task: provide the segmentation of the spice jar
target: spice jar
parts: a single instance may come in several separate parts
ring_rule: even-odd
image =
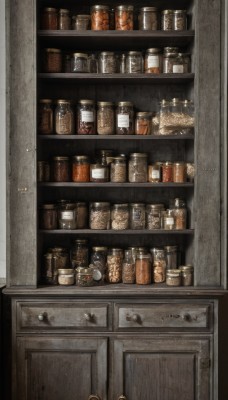
[[[176,269],[178,267],[177,258],[177,246],[165,246],[164,248],[166,256],[167,269]]]
[[[59,156],[57,156],[53,158],[52,163],[52,176],[53,182],[68,182],[71,180],[70,177],[70,166],[69,157]]]
[[[58,28],[58,18],[57,9],[48,7],[49,8],[44,8],[41,15],[41,29],[48,30],[57,30]]]
[[[161,53],[161,49],[157,48],[150,48],[146,50],[145,59],[145,65],[144,67],[145,73],[159,74],[162,73],[163,67],[163,57]]]
[[[63,135],[70,135],[74,134],[74,114],[73,110],[71,106],[71,102],[67,100],[58,100],[57,102],[57,106],[55,110],[55,128],[56,134]]]
[[[50,180],[50,166],[49,162],[43,161],[38,161],[37,164],[37,181],[40,182],[49,182]]]
[[[149,165],[148,168],[148,181],[152,183],[156,183],[161,182],[161,167],[160,165],[155,163],[156,164]]]
[[[108,182],[109,180],[109,170],[107,166],[100,164],[91,164],[90,167],[90,181],[93,182],[101,182],[99,183]]]
[[[184,286],[192,286],[193,284],[193,272],[194,270],[192,265],[188,265],[184,266],[180,266],[181,276],[181,284]]]
[[[115,8],[115,29],[118,30],[122,30],[126,31],[129,30],[133,30],[133,13],[134,7],[130,5],[120,5]]]
[[[132,130],[134,129],[133,124],[133,118],[134,114],[133,109],[133,104],[130,102],[120,102],[117,104],[116,117],[116,134],[119,135],[131,135],[135,132]]]
[[[88,268],[78,267],[76,270],[76,284],[77,286],[86,287],[90,287],[94,285],[93,274],[93,270],[92,268]]]
[[[186,182],[186,174],[187,172],[186,163],[182,162],[174,162],[173,165],[173,182],[179,183],[183,183]]]
[[[57,257],[53,254],[49,252],[45,254],[44,253],[42,262],[41,275],[42,283],[50,285],[57,285],[58,283],[58,272]]]
[[[124,230],[129,228],[129,209],[128,204],[124,204],[126,203],[122,204],[115,204],[112,206],[111,213],[111,229],[118,230]]]
[[[161,25],[161,29],[165,31],[169,31],[173,30],[174,12],[173,10],[163,10],[162,12]]]
[[[87,240],[83,239],[77,239],[76,238],[75,243],[71,250],[71,262],[72,268],[84,267],[84,268],[88,267],[88,244]]]
[[[154,253],[153,262],[153,279],[154,283],[161,283],[165,282],[166,278],[166,266],[165,251],[163,250],[158,250]]]
[[[59,285],[62,285],[66,286],[70,285],[74,285],[75,281],[75,276],[74,269],[58,269],[58,281]]]
[[[151,258],[150,254],[138,254],[136,260],[136,284],[145,285],[150,284],[152,280],[152,271]]]
[[[162,164],[162,182],[164,183],[173,182],[173,163],[170,162],[166,162]]]
[[[138,135],[150,135],[151,133],[151,113],[149,112],[138,112],[137,114],[136,112],[135,125],[135,134]]]
[[[134,229],[132,230],[138,229],[142,230],[145,229],[145,204],[139,203],[131,203],[130,206],[130,229]]]
[[[60,9],[59,12],[58,29],[61,30],[70,30],[71,28],[71,21],[70,14],[68,9]]]
[[[139,26],[139,30],[153,30],[151,31],[157,30],[159,29],[158,16],[158,9],[155,7],[142,7],[140,10],[140,12],[138,18]]]
[[[100,5],[95,5],[91,7],[91,30],[109,30],[109,8],[108,6]]]
[[[107,263],[107,273],[106,278],[107,282],[112,283],[120,283],[122,278],[122,273],[123,253],[123,249],[112,248],[108,250]]]
[[[130,73],[128,74],[134,73],[139,74],[143,72],[143,59],[142,52],[138,51],[130,51],[126,53],[126,73]]]
[[[110,203],[106,202],[93,202],[95,203],[90,203],[90,229],[99,230],[105,230],[110,229]]]
[[[49,73],[58,73],[62,72],[62,53],[60,49],[52,48],[48,48],[44,50],[44,57],[43,68],[44,72]]]
[[[80,31],[84,31],[89,29],[90,21],[90,15],[76,15],[72,17],[72,29],[75,30]]]
[[[150,230],[159,229],[161,228],[161,207],[163,210],[163,205],[157,204],[147,204],[146,209],[146,229]]]
[[[178,57],[178,53],[165,53],[163,57],[163,73],[172,73],[174,72],[173,69],[174,64],[176,64],[176,61]]]
[[[113,150],[102,150],[104,149],[97,151],[97,159],[98,163],[99,163],[105,166],[108,165],[110,165],[113,160]]]
[[[130,250],[126,250],[125,252],[125,256],[123,261],[122,272],[122,282],[125,284],[134,284],[135,282],[135,274],[136,276],[135,269],[135,263],[132,256],[132,251]]]
[[[39,223],[40,229],[47,230],[56,230],[57,228],[57,209],[55,205],[53,204],[43,204],[40,208],[40,214]]]
[[[75,182],[89,182],[90,180],[90,168],[89,157],[87,156],[82,155],[78,155],[73,157],[72,168],[72,181]]]
[[[76,223],[76,215],[75,204],[72,209],[65,209],[59,210],[58,215],[59,215],[58,226],[59,224],[59,229],[68,230],[74,230],[77,228]]]
[[[175,219],[175,229],[180,230],[186,229],[187,221],[187,212],[186,205],[185,201],[179,198],[175,198],[174,201],[170,201],[169,207],[173,210],[174,215]]]
[[[110,174],[110,181],[116,183],[122,183],[126,182],[127,176],[127,168],[126,161],[125,157],[114,157],[112,163],[111,161]]]
[[[191,54],[189,53],[178,53],[179,56],[183,58],[184,67],[184,71],[182,72],[186,73],[190,73],[191,71]]]
[[[78,106],[78,116],[77,120],[78,120],[77,128],[77,132],[78,134],[87,135],[91,135],[96,134],[96,125],[95,120],[96,122],[95,109],[95,105],[93,100],[80,100]]]
[[[182,31],[187,29],[187,21],[186,10],[174,10],[173,23],[173,29],[176,31]]]
[[[114,52],[110,52],[106,51],[107,52],[102,52],[99,54],[98,61],[98,71],[99,73],[108,74],[112,74],[117,72],[117,61],[116,56]]]
[[[175,218],[174,211],[171,209],[167,209],[163,215],[163,229],[168,230],[174,230],[175,228]]]
[[[182,55],[182,53],[178,53],[178,56],[173,59],[173,71],[171,72],[176,73],[184,73],[185,65],[184,59]]]
[[[147,160],[147,154],[145,153],[131,153],[130,156],[128,167],[128,178],[129,182],[136,183],[138,183],[147,182],[147,167],[148,169]]]
[[[84,53],[73,53],[72,57],[71,66],[71,72],[81,73],[85,73],[89,72],[88,67],[88,55]]]
[[[181,286],[181,271],[178,269],[174,269],[168,270],[167,268],[166,275],[166,285],[168,286],[172,286],[176,287],[177,286]]]
[[[106,273],[107,265],[107,254],[108,250],[107,247],[92,247],[91,260],[91,264],[95,266],[101,272],[102,276],[102,281],[104,281]]]
[[[56,259],[57,268],[64,269],[68,267],[69,263],[69,255],[67,249],[62,247],[55,247],[51,248],[48,248],[48,253],[51,253],[56,257],[57,261]]]
[[[40,99],[39,101],[38,114],[38,134],[42,134],[47,135],[53,134],[53,117],[52,100],[48,99]]]
[[[79,229],[86,229],[88,225],[88,208],[85,202],[77,202],[76,204],[75,202],[76,218],[76,228]]]
[[[115,132],[115,121],[114,104],[111,102],[98,102],[97,119],[97,133],[100,135],[113,135]]]

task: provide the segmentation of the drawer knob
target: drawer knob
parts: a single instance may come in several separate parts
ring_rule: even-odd
[[[97,395],[90,395],[88,398],[88,400],[101,400],[101,398]]]
[[[38,316],[38,320],[40,321],[44,321],[44,320],[46,316],[46,314],[44,313],[40,313]]]
[[[131,315],[133,316],[128,315],[126,316],[126,320],[128,321],[132,321],[136,323],[140,323],[141,320],[140,315],[136,314]]]
[[[119,396],[118,400],[127,400],[127,399],[124,395],[120,395],[122,396]]]
[[[84,313],[84,319],[89,322],[91,322],[93,319],[93,315],[90,313]]]
[[[191,320],[191,316],[189,314],[186,314],[182,315],[182,317],[183,321],[190,322]]]

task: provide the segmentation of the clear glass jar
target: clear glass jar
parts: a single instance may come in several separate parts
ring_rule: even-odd
[[[116,230],[124,230],[129,228],[129,207],[127,203],[125,204],[114,204],[111,209],[111,229]]]
[[[135,230],[139,229],[140,230],[146,229],[145,228],[145,204],[141,203],[130,203],[130,229]]]
[[[190,100],[184,100],[182,103],[182,112],[180,120],[181,124],[181,129],[177,132],[182,135],[190,134],[194,134],[194,126],[195,122],[194,113],[194,103]]]
[[[171,135],[173,134],[173,130],[170,126],[171,121],[172,123],[171,105],[170,101],[163,99],[160,104],[159,121],[159,135]]]
[[[174,29],[173,27],[174,15],[174,10],[164,10],[162,11],[161,24],[161,29],[165,31],[170,31]]]
[[[37,181],[40,182],[49,182],[50,180],[51,175],[50,172],[50,163],[45,161],[38,161],[37,164]]]
[[[154,253],[153,262],[153,282],[156,283],[162,283],[166,281],[166,262],[165,251],[163,250],[158,250]]]
[[[157,30],[159,29],[159,25],[158,10],[156,7],[142,7],[140,10],[139,14],[138,19],[139,30],[153,30],[151,31]]]
[[[113,160],[113,150],[106,149],[102,149],[97,152],[97,159],[98,163],[99,163],[105,166],[108,165],[110,165]]]
[[[193,284],[193,275],[194,269],[192,265],[188,265],[184,266],[180,266],[181,276],[181,282],[182,286],[192,286]]]
[[[82,267],[86,268],[88,267],[89,253],[88,245],[88,241],[84,239],[76,239],[75,242],[74,246],[72,247],[70,255],[72,268],[77,269],[75,268]]]
[[[136,284],[144,285],[151,284],[152,278],[152,269],[151,258],[150,254],[138,254],[136,258]]]
[[[73,30],[82,31],[88,30],[90,26],[90,19],[91,19],[90,15],[76,15],[72,17],[72,28]]]
[[[88,156],[80,155],[76,155],[78,156],[74,156],[72,160],[72,181],[75,182],[89,182],[90,180],[90,165],[89,158]]]
[[[76,215],[76,225],[77,229],[86,229],[88,226],[88,208],[86,203],[84,202],[77,202],[75,203]]]
[[[130,156],[128,167],[128,178],[129,182],[134,183],[140,183],[147,182],[147,168],[148,170],[147,159],[148,157],[146,153],[131,153]]]
[[[120,5],[115,8],[115,29],[118,30],[123,30],[125,31],[134,29],[134,20],[133,15],[134,7],[130,5]]]
[[[173,63],[173,71],[171,72],[176,73],[184,73],[185,65],[184,59],[182,55],[181,54],[180,52],[177,57],[174,58]]]
[[[55,110],[55,130],[56,134],[61,135],[70,135],[74,134],[74,114],[73,110],[71,106],[71,102],[67,100],[58,100],[57,102],[57,106]]]
[[[39,100],[38,113],[38,134],[42,134],[47,135],[53,134],[53,111],[52,107],[53,103],[51,99],[41,99]]]
[[[116,115],[116,134],[119,135],[130,135],[134,134],[134,117],[133,104],[130,102],[120,102],[117,104]]]
[[[53,158],[52,163],[52,176],[53,182],[68,182],[71,180],[70,173],[70,164],[69,157],[61,156],[57,156]]]
[[[161,49],[157,48],[150,48],[146,50],[145,58],[144,69],[145,73],[159,74],[162,73],[163,69],[163,57],[161,53]]]
[[[173,182],[178,183],[182,183],[186,182],[187,176],[187,172],[186,163],[182,162],[174,162],[173,165]]]
[[[146,209],[146,229],[150,230],[159,229],[161,228],[161,205],[159,204],[147,204]]]
[[[110,203],[106,202],[93,202],[95,203],[90,203],[90,229],[97,230],[105,230],[110,229]]]
[[[160,164],[155,164],[157,163],[148,166],[148,182],[155,183],[157,183],[161,182],[161,168]]]
[[[94,285],[93,274],[93,270],[92,268],[88,268],[78,267],[76,270],[76,285],[82,287],[90,287]]]
[[[182,31],[187,29],[187,19],[186,10],[174,10],[173,23],[173,29],[176,31]]]
[[[169,286],[178,287],[176,286],[181,286],[181,271],[177,269],[173,269],[169,270],[167,268],[166,275],[166,285]]]
[[[173,163],[170,162],[166,162],[162,164],[162,182],[164,183],[173,182]]]
[[[100,5],[95,5],[91,7],[91,30],[109,30],[109,8],[108,6]]]
[[[84,53],[74,53],[72,54],[71,67],[71,72],[80,73],[85,73],[89,72],[88,67],[88,55]]]
[[[175,217],[173,209],[167,209],[163,215],[163,229],[166,230],[174,230],[175,228]]]
[[[114,52],[110,52],[106,51],[107,52],[102,52],[99,54],[98,61],[98,72],[104,74],[113,74],[117,72],[117,61],[116,56]]]
[[[53,254],[49,252],[43,255],[41,274],[41,277],[42,283],[50,285],[57,285],[58,283],[58,268],[57,257]]]
[[[126,250],[125,252],[125,256],[123,261],[122,274],[122,282],[125,284],[134,284],[135,282],[136,275],[135,268],[135,263],[133,259],[131,250]]]
[[[120,283],[122,279],[122,274],[123,254],[123,249],[112,248],[108,250],[107,263],[107,272],[106,279],[108,283]]]
[[[164,247],[166,258],[167,269],[176,269],[178,266],[177,257],[177,253],[178,247],[176,246],[166,246]]]
[[[126,54],[121,54],[120,59],[120,67],[119,72],[123,74],[127,73],[126,72]]]
[[[106,247],[92,247],[91,260],[90,260],[92,265],[99,269],[102,275],[102,281],[104,281],[106,273],[107,267],[107,258],[108,248]]]
[[[96,119],[95,104],[93,100],[80,100],[78,106],[77,130],[77,134],[88,135],[92,135],[96,134]]]
[[[57,209],[55,204],[43,204],[40,208],[39,219],[39,223],[40,229],[47,230],[56,230],[57,228]]]
[[[167,73],[169,74],[174,72],[173,69],[174,63],[176,66],[176,61],[178,57],[178,53],[164,53],[163,58],[163,73]]]
[[[186,229],[187,221],[187,212],[186,205],[185,201],[179,198],[175,198],[175,199],[170,201],[169,207],[173,210],[173,212],[175,219],[175,229],[178,230],[182,230]]]
[[[95,54],[91,54],[90,56],[89,54],[88,63],[88,69],[89,73],[98,73],[98,62]]]
[[[70,13],[68,9],[60,9],[59,12],[58,29],[61,30],[70,30],[71,28],[71,22]]]
[[[41,29],[48,30],[57,30],[58,28],[58,16],[57,9],[48,7],[49,8],[44,8],[41,15]]]
[[[130,51],[126,53],[126,73],[132,74],[133,73],[139,74],[143,72],[143,59],[142,52],[138,51]]]
[[[97,133],[100,135],[113,135],[115,132],[115,120],[114,103],[110,102],[98,102],[97,119]]]
[[[190,73],[191,71],[191,54],[189,53],[178,53],[178,57],[179,56],[183,58],[184,69],[184,73]]]
[[[158,135],[160,134],[159,129],[159,114],[157,111],[156,113],[152,113],[151,124],[151,134],[154,135]]]
[[[58,215],[59,215],[58,226],[59,224],[59,229],[68,230],[74,230],[77,228],[76,223],[76,210],[74,209],[69,210],[69,209],[67,210],[59,210]]]
[[[101,182],[99,183],[108,182],[109,180],[109,170],[107,166],[108,165],[96,164],[91,164],[90,167],[90,181],[93,182]]]
[[[49,73],[61,73],[62,71],[62,53],[60,49],[52,48],[48,48],[44,49],[43,69],[44,72]]]
[[[116,183],[122,183],[126,182],[127,178],[127,166],[125,157],[114,157],[113,160],[110,165],[110,181]]]
[[[149,112],[138,112],[137,114],[136,112],[135,125],[135,134],[138,135],[150,135],[151,133],[151,113]]]
[[[57,268],[68,268],[69,264],[69,254],[67,249],[63,247],[54,247],[52,248],[48,248],[48,253],[52,253],[57,259]]]
[[[66,286],[70,285],[74,285],[75,281],[75,273],[74,269],[58,269],[58,281],[59,285],[62,285]]]

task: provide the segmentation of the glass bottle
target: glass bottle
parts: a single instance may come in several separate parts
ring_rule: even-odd
[[[93,202],[95,203],[90,203],[90,229],[97,230],[105,230],[110,229],[110,203],[106,202]]]
[[[174,57],[173,64],[173,71],[171,72],[176,73],[184,73],[185,65],[184,59],[181,53],[178,53],[178,55],[175,59]]]
[[[95,5],[91,7],[91,12],[90,10],[91,16],[91,30],[109,30],[109,8],[108,6],[100,5]]]
[[[72,54],[71,67],[71,72],[80,73],[85,73],[89,72],[88,67],[88,54],[82,53],[74,53]]]
[[[43,67],[43,71],[47,73],[61,73],[62,71],[62,52],[60,49],[52,48],[48,48],[44,49]]]
[[[126,73],[133,74],[131,73],[139,74],[143,72],[143,59],[142,52],[138,51],[130,51],[126,53]]]
[[[89,182],[90,180],[90,165],[89,158],[88,156],[80,155],[76,155],[78,156],[74,156],[72,162],[72,181],[75,182]]]
[[[71,179],[70,168],[70,164],[69,157],[61,156],[57,156],[53,158],[52,163],[52,176],[53,182],[69,182]]]
[[[58,28],[60,30],[70,30],[71,28],[71,21],[70,14],[68,9],[60,9],[59,11]]]
[[[178,247],[176,246],[166,246],[164,247],[166,258],[167,269],[176,269],[178,267],[177,256],[177,251]]]
[[[174,230],[175,228],[175,215],[173,209],[167,209],[163,215],[163,226],[164,230]]]
[[[154,163],[156,164],[149,165],[148,168],[148,182],[155,183],[161,182],[161,168],[160,164]]]
[[[146,229],[150,230],[159,229],[161,228],[161,205],[159,204],[147,204],[146,209]],[[162,208],[163,210],[163,207]]]
[[[86,203],[84,202],[77,202],[75,203],[76,215],[76,228],[79,229],[86,229],[88,226],[88,208]]]
[[[57,209],[55,204],[43,204],[40,208],[39,219],[39,223],[40,229],[47,230],[56,230],[57,228]]]
[[[137,114],[136,112],[135,125],[135,134],[138,135],[150,135],[151,133],[151,113],[149,112],[138,112]]]
[[[71,102],[67,100],[58,100],[57,102],[57,106],[55,110],[55,130],[56,134],[61,135],[70,135],[74,134],[74,114],[73,110],[71,106]]]
[[[58,221],[59,229],[68,230],[74,230],[77,228],[76,223],[76,213],[75,206],[71,208],[73,209],[67,209],[63,210],[63,209],[59,211],[59,219]]]
[[[165,31],[169,31],[173,30],[174,12],[173,10],[163,10],[162,12],[161,25],[161,29]]]
[[[102,281],[104,281],[106,273],[107,267],[107,258],[108,248],[106,247],[101,247],[95,246],[97,247],[92,247],[91,259],[90,260],[92,265],[99,269],[102,275]]]
[[[110,52],[106,51],[100,53],[98,59],[98,72],[104,74],[113,74],[117,72],[117,61],[116,56],[114,52]]]
[[[182,162],[174,162],[173,165],[173,182],[178,183],[182,183],[186,182],[187,176],[187,170],[186,163]]]
[[[41,29],[48,30],[57,30],[58,28],[58,15],[57,10],[56,8],[46,7],[48,8],[44,8],[41,15]]]
[[[136,258],[136,284],[145,285],[151,284],[152,278],[152,271],[151,258],[150,254],[138,254]]]
[[[72,17],[72,28],[73,30],[82,31],[88,30],[90,25],[90,15],[76,15]]]
[[[174,72],[173,69],[174,64],[175,64],[178,57],[178,53],[176,52],[167,53],[169,52],[165,53],[164,52],[163,59],[163,73],[167,73],[169,74]]]
[[[135,282],[135,263],[133,260],[132,255],[132,251],[130,250],[126,250],[125,252],[125,256],[123,261],[122,274],[122,282],[125,284],[134,284]]]
[[[109,180],[109,170],[107,165],[97,164],[91,164],[90,167],[90,181],[93,182],[101,182],[99,183],[108,182]]]
[[[110,181],[116,183],[122,183],[126,182],[127,176],[127,169],[126,158],[124,157],[114,157],[113,160],[110,165]]]
[[[145,68],[144,66],[145,73],[159,74],[162,73],[163,67],[163,57],[161,53],[161,49],[159,48],[150,48],[146,50],[145,59]]]
[[[175,229],[178,230],[182,230],[186,229],[187,221],[187,213],[186,204],[184,200],[179,198],[175,198],[175,199],[170,201],[169,207],[173,210],[173,212],[175,219]]]
[[[186,10],[174,10],[173,23],[173,29],[176,31],[182,31],[187,29],[187,19]]]

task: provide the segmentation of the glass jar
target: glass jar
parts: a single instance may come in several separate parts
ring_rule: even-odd
[[[41,29],[48,30],[57,30],[58,28],[58,16],[57,9],[48,7],[49,8],[44,8],[41,15]]]
[[[161,53],[161,49],[157,48],[150,48],[146,50],[145,59],[144,69],[145,73],[159,74],[162,73],[163,69],[163,57]]]
[[[174,63],[176,66],[176,61],[178,57],[178,53],[164,53],[163,58],[163,73],[167,73],[169,74],[175,72],[173,71]]]
[[[72,168],[72,181],[75,182],[89,182],[90,180],[90,166],[89,157],[87,156],[82,155],[78,155],[73,157]]]
[[[37,164],[37,181],[40,182],[49,182],[50,180],[50,166],[49,162],[43,161],[38,161]]]
[[[161,205],[159,204],[147,204],[146,209],[146,229],[150,230],[159,229],[161,228]],[[162,204],[162,208],[163,210],[163,206]]]
[[[72,28],[73,30],[82,31],[88,30],[90,25],[90,15],[76,15],[72,17]]]
[[[111,209],[111,229],[116,230],[124,230],[129,228],[129,207],[127,203],[125,204],[114,204]]]
[[[171,112],[171,102],[164,99],[160,102],[159,122],[159,135],[171,135],[173,134],[173,130],[170,126],[170,124],[172,121],[173,120]]]
[[[98,73],[98,62],[95,54],[90,54],[88,60],[88,69],[89,73]]]
[[[176,269],[178,267],[177,256],[177,251],[178,247],[176,246],[166,246],[164,247],[166,258],[167,269]]]
[[[131,153],[130,156],[128,167],[128,178],[129,182],[134,183],[140,183],[147,182],[147,167],[148,169],[147,160],[147,154],[145,153]]]
[[[40,208],[39,219],[39,223],[40,229],[47,230],[56,230],[57,228],[57,209],[55,204],[43,204]]]
[[[41,99],[39,100],[38,113],[38,134],[42,134],[47,135],[53,134],[53,117],[52,100],[48,99]]]
[[[71,106],[71,102],[67,100],[58,100],[57,102],[57,106],[55,110],[55,128],[56,134],[61,135],[70,135],[74,134],[74,114],[73,110]]]
[[[127,176],[127,166],[125,157],[114,157],[113,160],[110,165],[110,181],[116,183],[122,183],[126,182]]]
[[[57,285],[58,283],[58,270],[57,257],[53,254],[49,252],[43,255],[42,265],[41,274],[42,283],[50,285]]]
[[[173,209],[167,209],[163,215],[163,229],[166,230],[174,230],[175,228],[175,217]]]
[[[174,10],[173,23],[173,29],[176,31],[182,31],[187,29],[187,19],[186,10]]]
[[[115,132],[115,118],[114,107],[114,103],[110,102],[98,102],[97,119],[97,133],[100,135],[113,135]]]
[[[74,53],[72,54],[71,67],[71,72],[80,73],[85,73],[89,72],[88,67],[88,55],[84,53]]]
[[[108,248],[106,247],[92,247],[91,260],[90,260],[92,265],[93,265],[98,269],[99,269],[102,275],[102,281],[104,281],[106,273],[107,265],[107,258]]]
[[[94,285],[93,274],[93,270],[92,268],[88,268],[78,267],[76,270],[76,285],[82,287],[90,287]]]
[[[70,164],[69,157],[59,156],[57,156],[53,158],[52,163],[52,176],[53,182],[68,182],[71,180],[70,173]]]
[[[152,31],[160,29],[159,28],[158,13],[158,9],[155,7],[142,7],[140,10],[140,12],[138,18],[139,26],[139,30],[152,30]]]
[[[177,269],[173,269],[169,270],[167,268],[166,275],[166,285],[169,286],[178,287],[176,286],[181,286],[181,271]]]
[[[166,281],[166,264],[165,251],[163,250],[158,250],[154,253],[153,262],[153,282],[156,283],[162,283]]]
[[[184,73],[185,65],[184,59],[182,55],[181,54],[180,52],[177,57],[174,58],[173,63],[173,71],[171,72],[176,73]]]
[[[130,229],[135,230],[139,229],[141,230],[145,229],[145,204],[139,203],[130,203]]]
[[[52,248],[48,248],[48,253],[52,253],[57,259],[57,268],[61,268],[63,269],[68,268],[69,264],[69,254],[67,249],[63,247],[54,247]]]
[[[91,30],[109,30],[109,8],[108,6],[100,5],[95,5],[91,7]]]
[[[173,163],[170,162],[166,162],[162,164],[162,182],[164,183],[173,182]]]
[[[121,54],[120,59],[120,65],[119,72],[123,74],[127,73],[126,72],[126,54]]]
[[[181,111],[182,111],[180,121],[181,119],[181,129],[177,132],[182,135],[190,134],[194,134],[194,126],[195,122],[194,113],[194,103],[190,100],[185,100],[182,102],[182,106]]]
[[[136,258],[136,284],[144,285],[151,284],[152,278],[152,271],[151,258],[150,254],[138,254]]]
[[[96,164],[91,164],[90,167],[90,181],[93,182],[101,182],[99,183],[108,182],[109,180],[109,170],[107,166],[108,165]]]
[[[189,53],[178,53],[179,56],[183,58],[184,69],[184,73],[190,73],[191,71],[191,54]]]
[[[62,53],[60,49],[52,48],[47,48],[45,49],[44,50],[43,71],[47,73],[61,73],[62,71]]]
[[[70,54],[65,54],[64,56],[63,67],[64,73],[71,73],[71,61],[72,55]]]
[[[194,182],[195,172],[195,167],[194,163],[189,163],[185,164],[187,165],[187,181],[192,183]]]
[[[187,172],[186,163],[182,162],[174,162],[173,165],[173,182],[178,183],[182,183],[186,182],[187,174],[186,174]]]
[[[75,208],[73,209],[71,209],[59,210],[58,215],[59,215],[58,226],[59,224],[59,229],[68,230],[74,230],[77,228],[76,223],[76,212]]]
[[[71,250],[71,262],[72,268],[77,269],[75,268],[82,267],[87,268],[88,266],[88,252],[89,254],[88,244],[87,240],[83,239],[77,239],[76,238],[75,243]]]
[[[113,160],[113,150],[102,150],[104,149],[97,151],[97,161],[101,164],[105,166],[108,165],[110,165]]]
[[[130,51],[126,53],[126,73],[133,74],[131,73],[139,74],[143,72],[143,59],[142,52],[138,51]]]
[[[107,282],[112,283],[120,283],[122,278],[122,274],[123,254],[123,250],[121,249],[116,248],[112,248],[108,250],[107,261],[107,273],[106,278]]]
[[[120,5],[115,8],[115,29],[118,30],[122,30],[126,31],[135,29],[133,27],[134,20],[133,22],[133,15],[134,7],[130,5]]]
[[[175,229],[178,230],[182,230],[186,229],[187,221],[187,212],[186,205],[185,201],[179,198],[175,198],[174,201],[170,201],[169,207],[170,205],[170,207],[173,211],[175,219]]]
[[[110,229],[110,203],[106,202],[93,202],[95,203],[90,203],[90,229],[97,230],[105,230]]]
[[[151,134],[153,135],[157,135],[162,134],[159,131],[159,113],[157,112],[152,114],[151,125]]]
[[[188,265],[184,266],[180,266],[181,276],[181,282],[182,286],[192,286],[193,284],[193,273],[194,269],[192,265]]]
[[[125,252],[125,256],[123,261],[122,272],[122,282],[125,284],[134,284],[135,282],[135,274],[136,276],[135,269],[135,263],[133,259],[131,250],[126,250]]]
[[[70,30],[71,28],[71,22],[70,13],[68,9],[60,9],[59,12],[58,29],[61,30]]]
[[[86,203],[84,202],[77,202],[75,203],[76,215],[76,228],[79,229],[86,229],[88,226],[88,208]]]
[[[77,117],[78,125],[77,132],[78,134],[87,135],[92,135],[96,134],[96,121],[95,104],[93,100],[80,100],[78,106],[78,119]]]
[[[120,102],[117,104],[116,115],[116,134],[119,135],[132,135],[134,132],[134,117],[133,104],[130,102]]]
[[[75,281],[75,273],[74,269],[58,269],[58,281],[59,285],[69,286],[70,285],[74,285]]]
[[[165,31],[170,31],[174,29],[173,27],[174,15],[174,10],[164,10],[162,11],[161,24],[161,29]]]
[[[110,52],[106,51],[100,53],[98,59],[98,72],[104,74],[113,74],[117,72],[117,61],[116,56],[114,52]]]
[[[161,182],[161,168],[160,164],[155,164],[157,163],[148,166],[148,181],[152,183],[157,183]]]
[[[151,133],[151,113],[149,112],[138,112],[137,114],[136,112],[135,125],[135,134],[138,135],[150,135]]]

